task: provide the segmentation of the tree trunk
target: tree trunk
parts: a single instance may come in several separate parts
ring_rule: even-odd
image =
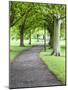
[[[39,34],[37,34],[37,42],[39,42]]]
[[[49,45],[51,49],[52,47],[53,49],[54,37],[54,20],[51,24],[50,22],[47,28],[50,35]]]
[[[50,33],[50,39],[49,44],[50,48],[53,48],[54,38],[54,34],[52,33]]]
[[[31,30],[29,33],[29,45],[31,45]]]
[[[43,35],[44,39],[44,49],[46,52],[46,30],[44,28],[44,37]]]
[[[21,47],[24,46],[24,28],[25,27],[21,26],[20,33],[20,45]]]
[[[53,54],[56,56],[60,56],[60,27],[61,23],[60,20],[56,19],[54,21],[54,43],[52,55]]]

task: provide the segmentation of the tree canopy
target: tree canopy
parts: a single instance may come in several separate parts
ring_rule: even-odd
[[[54,23],[55,19],[60,20],[62,21],[61,30],[61,35],[62,37],[64,33],[63,33],[65,29],[64,29],[65,27],[64,22],[65,24],[65,20],[64,19],[66,15],[66,6],[62,4],[52,4],[38,3],[34,3],[22,2],[10,1],[9,5],[10,7],[9,16],[10,14],[10,29],[12,38],[16,38],[17,39],[21,38],[23,40],[20,41],[24,40],[22,38],[26,38],[26,37],[28,38],[29,37],[29,33],[33,34],[34,33],[39,31],[40,29],[40,31],[44,30],[44,33],[46,29],[47,29],[50,35],[50,40],[51,38],[50,43],[49,41],[51,47],[53,47],[53,43],[54,39],[53,41],[54,35]],[[24,37],[23,36],[24,34]]]

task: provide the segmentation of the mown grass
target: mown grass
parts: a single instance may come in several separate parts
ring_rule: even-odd
[[[56,75],[57,78],[64,84],[65,84],[65,47],[61,47],[61,56],[56,56],[52,55],[51,57],[51,53],[52,51],[53,50],[49,49],[45,52],[44,51],[40,53],[40,57],[44,64],[47,64],[48,67],[51,72]]]
[[[42,44],[45,42],[43,40],[39,40],[38,43],[36,39],[31,39],[31,45]],[[20,40],[17,40],[13,39],[15,40],[10,40],[10,45],[15,46],[19,46],[20,42]],[[29,45],[29,40],[24,40],[24,45]]]
[[[37,41],[36,39],[32,39],[31,44],[31,46],[29,46],[29,40],[24,40],[24,43],[25,47],[19,47],[20,41],[21,40],[17,40],[13,39],[15,40],[10,40],[10,63],[13,63],[16,57],[17,56],[22,52],[31,47],[32,46],[33,46],[40,43],[41,42],[42,44],[43,41],[42,40],[38,42]]]
[[[10,63],[13,63],[16,57],[17,56],[22,52],[26,50],[32,46],[19,47],[21,46],[10,46]]]

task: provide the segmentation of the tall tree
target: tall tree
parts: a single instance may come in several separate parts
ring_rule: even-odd
[[[60,56],[60,30],[61,20],[59,20],[60,16],[56,16],[54,19],[54,45],[53,50],[53,54],[57,56]]]
[[[20,27],[20,46],[24,46],[24,26],[23,23]]]

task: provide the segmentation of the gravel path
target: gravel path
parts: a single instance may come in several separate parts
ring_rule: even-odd
[[[44,65],[41,61],[39,57],[39,53],[42,49],[44,47],[40,46],[37,46],[33,47],[30,49],[26,51],[16,58],[15,62],[12,64],[10,64],[10,68],[9,75],[10,73],[9,78],[10,78],[9,85],[10,88],[20,88],[23,87],[21,88],[30,87],[47,86],[50,86],[61,85],[61,84],[52,73],[48,70],[47,65]]]

